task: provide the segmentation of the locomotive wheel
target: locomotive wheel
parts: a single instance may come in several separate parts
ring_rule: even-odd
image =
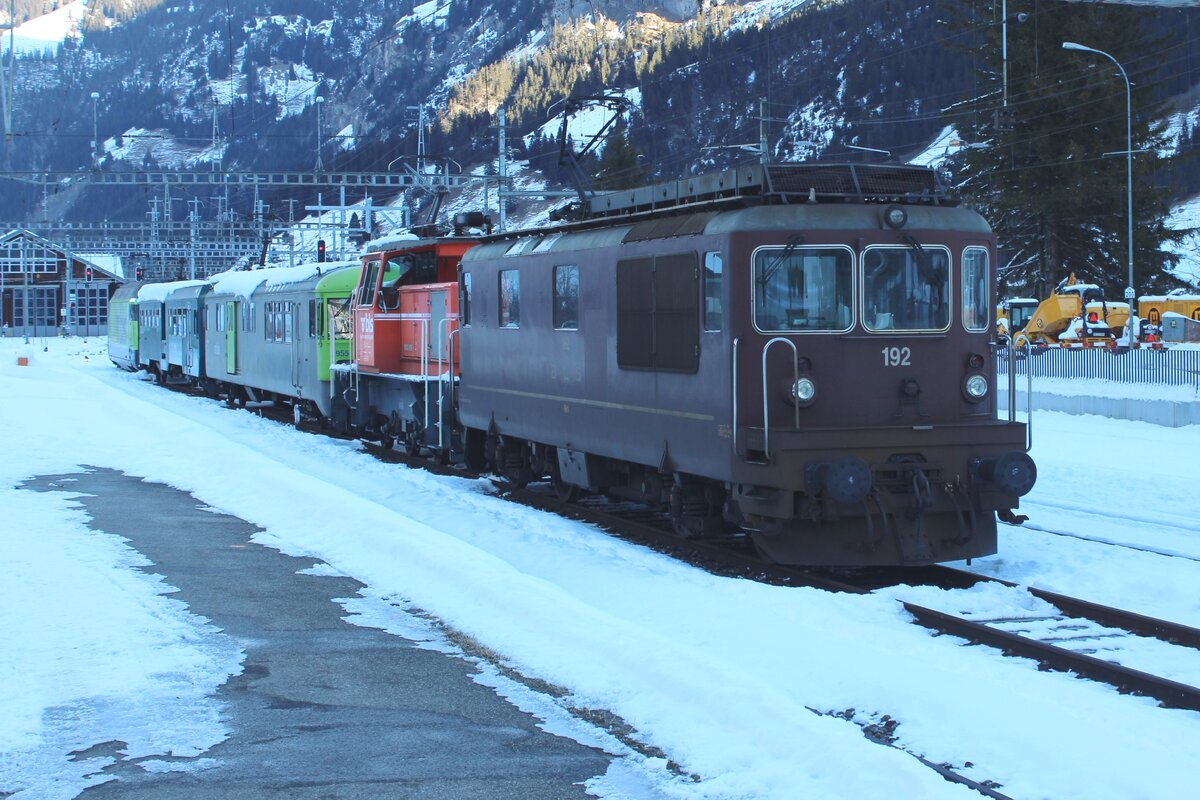
[[[551,482],[556,498],[561,502],[565,504],[572,503],[579,499],[581,492],[580,487],[573,484],[568,483],[562,479],[560,470],[558,464],[557,457],[551,461]]]
[[[384,431],[380,435],[380,446],[384,449],[389,450],[393,449],[395,442],[395,437],[389,432]]]
[[[499,475],[518,488],[524,488],[530,481],[532,477],[528,467],[521,443],[517,441],[506,441],[502,438],[496,449],[496,470]]]

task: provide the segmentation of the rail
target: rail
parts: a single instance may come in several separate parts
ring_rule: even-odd
[[[763,417],[764,433],[764,453],[766,460],[770,460],[769,438],[770,432],[767,363],[767,356],[770,349],[775,343],[785,343],[791,348],[793,357],[793,386],[799,381],[799,372],[798,365],[799,359],[797,347],[793,341],[784,337],[774,337],[766,342],[763,347],[762,356]],[[795,428],[800,429],[800,411],[798,403],[795,407]]]

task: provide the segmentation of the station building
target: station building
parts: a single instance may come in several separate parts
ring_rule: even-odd
[[[109,298],[123,281],[119,260],[109,257],[87,257],[24,229],[15,229],[0,236],[0,331],[3,335],[42,337],[64,334],[87,336],[105,335],[107,331],[107,314]]]

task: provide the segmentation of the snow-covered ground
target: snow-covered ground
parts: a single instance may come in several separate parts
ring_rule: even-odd
[[[107,757],[73,762],[69,753],[104,741],[126,741],[130,754],[201,757],[227,730],[212,693],[240,664],[236,645],[169,596],[166,584],[131,568],[146,561],[122,540],[89,530],[69,495],[15,489],[22,479],[98,465],[169,484],[262,527],[259,543],[326,562],[322,570],[355,577],[368,587],[346,604],[348,620],[449,647],[423,619],[393,605],[396,597],[498,653],[507,667],[567,689],[568,697],[554,699],[499,679],[495,669],[480,664],[478,679],[545,720],[548,728],[602,745],[616,765],[587,788],[605,798],[968,798],[980,795],[944,780],[913,756],[949,766],[1014,798],[1173,798],[1191,795],[1200,768],[1200,713],[1159,708],[1154,702],[937,635],[909,623],[896,598],[1002,615],[1038,607],[1032,596],[988,586],[956,591],[898,587],[860,598],[716,577],[574,522],[512,505],[494,496],[489,484],[381,464],[349,444],[311,435],[206,401],[164,391],[108,365],[101,340],[57,339],[29,344],[0,338],[0,442],[0,552],[7,572],[0,584],[0,778],[0,790],[21,797],[72,797],[90,783]],[[1041,413],[1034,446],[1040,481],[1026,504],[1030,526],[1003,529],[1000,555],[974,562],[972,569],[1200,626],[1200,537],[1195,488],[1200,477],[1200,428],[1166,429],[1134,422]],[[610,710],[667,757],[648,757],[602,733],[564,724],[566,707]],[[1147,648],[1140,663],[1200,684],[1196,663]],[[884,720],[895,720],[895,748],[872,743],[857,726]]]

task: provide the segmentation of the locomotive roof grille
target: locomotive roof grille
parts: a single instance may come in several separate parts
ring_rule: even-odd
[[[590,198],[581,215],[584,219],[669,210],[704,203],[744,204],[818,202],[893,203],[935,205],[957,205],[940,184],[936,174],[931,168],[898,164],[813,163],[758,165],[746,166],[720,173],[605,194]]]

